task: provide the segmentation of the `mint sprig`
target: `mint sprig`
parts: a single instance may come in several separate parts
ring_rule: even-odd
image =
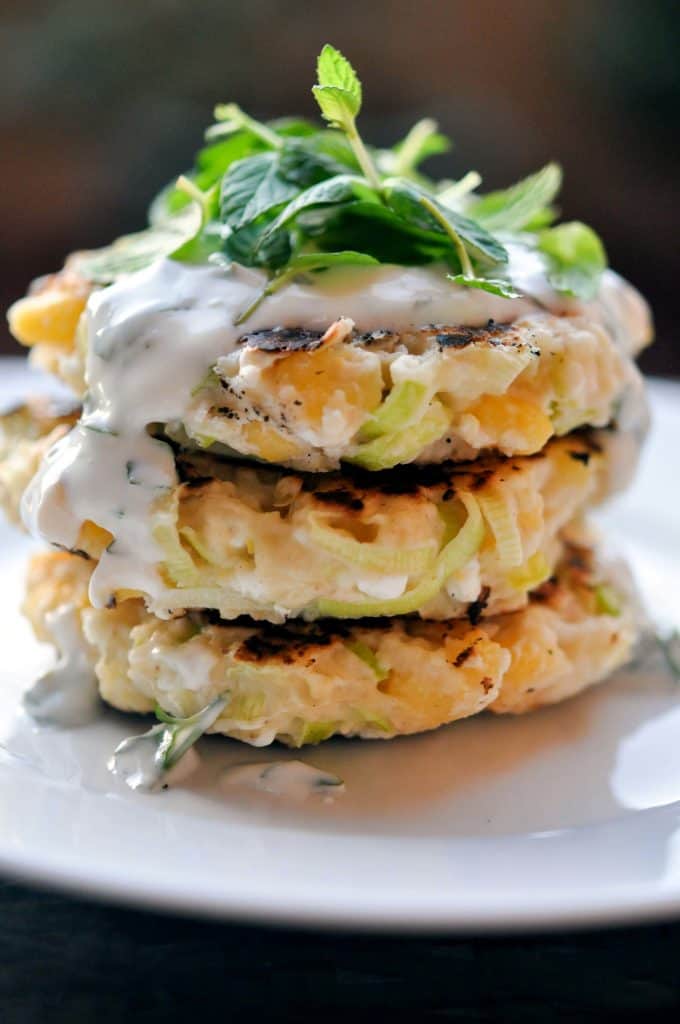
[[[318,84],[313,87],[312,91],[318,103],[324,118],[331,127],[343,131],[351,145],[360,167],[369,183],[376,189],[380,189],[380,178],[374,163],[359,134],[356,125],[356,118],[361,110],[362,100],[362,89],[360,81],[348,60],[336,49],[327,43],[323,48],[317,62],[317,72]]]
[[[440,264],[451,282],[511,299],[518,296],[507,246],[514,242],[537,253],[555,290],[587,300],[596,294],[607,259],[601,242],[593,230],[580,222],[552,226],[556,217],[554,203],[561,184],[561,169],[553,162],[509,188],[479,195],[480,175],[471,170],[457,181],[434,182],[421,171],[422,162],[449,149],[450,143],[430,118],[421,119],[393,149],[377,149],[364,142],[356,125],[363,103],[361,80],[348,60],[335,48],[326,44],[317,61],[317,81],[312,90],[327,126],[323,129],[300,117],[261,122],[233,103],[219,105],[194,166],[153,200],[147,229],[98,252],[80,255],[76,262],[81,273],[102,286],[165,256],[189,263],[202,263],[215,256],[265,270],[270,278],[250,310],[300,275],[315,274],[338,265],[388,263],[411,265]]]
[[[177,718],[169,715],[157,704],[154,713],[160,722],[143,734],[126,738],[116,748],[107,765],[112,773],[121,777],[130,788],[137,790],[151,790],[157,788],[165,776],[219,717],[229,700],[228,692],[216,698],[194,715],[183,718]]]

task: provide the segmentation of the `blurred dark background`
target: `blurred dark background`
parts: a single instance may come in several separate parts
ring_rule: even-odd
[[[190,163],[216,101],[234,100],[259,117],[316,113],[311,95],[315,58],[323,42],[331,41],[348,54],[364,82],[363,134],[379,144],[394,141],[418,116],[433,115],[456,142],[454,151],[431,165],[433,172],[451,176],[473,167],[484,173],[486,187],[502,186],[556,157],[565,166],[564,216],[589,221],[604,236],[612,264],[637,284],[653,302],[660,341],[644,359],[647,370],[680,376],[680,346],[675,337],[674,295],[678,288],[678,216],[673,199],[680,170],[678,115],[680,96],[680,6],[676,0],[474,0],[348,0],[335,4],[311,4],[305,0],[201,0],[118,0],[105,3],[94,0],[4,0],[0,3],[2,183],[2,240],[0,296],[3,306],[22,294],[31,278],[60,266],[68,250],[104,244],[116,235],[142,226],[147,202],[159,186]],[[17,351],[3,326],[0,351]]]

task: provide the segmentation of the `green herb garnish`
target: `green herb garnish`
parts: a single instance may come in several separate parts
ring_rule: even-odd
[[[229,695],[224,693],[195,714],[186,718],[173,718],[157,705],[155,711],[159,723],[143,734],[127,738],[118,745],[108,763],[111,772],[122,777],[128,786],[133,789],[150,790],[158,786],[168,771],[173,768],[194,744],[217,719],[228,702]]]
[[[519,296],[508,251],[512,243],[535,252],[555,290],[587,300],[595,295],[607,259],[601,242],[593,230],[578,222],[552,226],[556,214],[553,205],[561,184],[561,170],[554,162],[506,189],[478,195],[481,177],[471,170],[457,181],[433,181],[420,170],[423,162],[451,146],[431,119],[421,119],[393,149],[377,149],[364,142],[357,124],[363,101],[361,82],[349,61],[335,48],[326,44],[317,60],[317,81],[312,90],[327,127],[321,128],[302,118],[259,122],[233,103],[219,105],[193,168],[158,195],[151,206],[148,229],[117,241],[109,248],[78,257],[78,270],[93,281],[104,285],[163,256],[190,263],[231,260],[265,270],[270,277],[261,294],[239,318],[242,323],[265,298],[295,279],[343,265],[440,263],[451,282],[508,298]]]

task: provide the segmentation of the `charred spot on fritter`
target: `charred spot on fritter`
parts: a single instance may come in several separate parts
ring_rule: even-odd
[[[383,328],[367,332],[356,334],[353,340],[357,344],[369,346],[378,343],[384,344],[388,342],[395,342],[400,336],[387,328]]]
[[[258,330],[241,336],[237,344],[267,352],[315,351],[319,347],[325,332],[309,330],[301,327],[292,328],[274,327],[274,328]]]
[[[601,454],[603,451],[603,446],[597,436],[603,430],[610,430],[609,426],[595,429],[587,425],[576,428],[570,432],[570,437],[585,449],[592,454]]]
[[[482,589],[477,599],[469,604],[467,610],[467,617],[470,624],[474,626],[478,624],[489,602],[490,587],[485,585]]]
[[[286,664],[292,664],[309,654],[310,650],[327,647],[337,640],[349,635],[349,629],[341,623],[322,620],[315,623],[291,623],[281,626],[260,624],[257,630],[242,642],[235,654],[236,660],[256,663],[276,659]]]
[[[343,488],[328,490],[313,490],[314,496],[316,500],[325,504],[337,505],[355,511],[361,511],[364,507],[364,502],[350,490]],[[308,487],[304,489],[310,490],[312,488]]]
[[[422,489],[433,487],[448,483],[454,463],[448,461],[437,464],[403,464],[390,469],[375,471],[370,471],[350,466],[344,467],[344,474],[349,477],[357,488],[394,496],[416,494]]]
[[[453,661],[454,667],[458,668],[462,667],[474,652],[474,643],[462,649]]]
[[[559,581],[557,576],[553,575],[542,583],[529,594],[529,599],[537,603],[547,603],[552,599],[559,587]]]
[[[472,484],[472,490],[481,490],[488,482],[494,474],[494,469],[487,469],[475,474]]]
[[[468,327],[464,326],[452,327],[439,327],[432,333],[432,338],[440,348],[462,348],[472,344],[486,343],[497,345],[504,339],[507,332],[512,329],[513,324],[497,324],[491,319],[484,327]]]

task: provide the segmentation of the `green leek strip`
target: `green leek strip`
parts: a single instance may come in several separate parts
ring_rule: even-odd
[[[253,693],[243,693],[233,698],[230,705],[229,712],[230,719],[234,721],[244,721],[251,722],[262,717],[266,706],[266,696],[264,692],[255,692]]]
[[[359,541],[319,522],[319,517],[313,514],[310,518],[310,534],[315,545],[335,556],[369,571],[394,575],[419,575],[426,571],[434,562],[436,554],[436,546],[434,542],[420,547],[399,549]]]
[[[605,584],[599,584],[594,590],[596,612],[601,615],[620,616],[622,612],[622,607],[620,598],[612,586]]]
[[[437,561],[437,574],[440,586],[453,574],[465,566],[474,556],[481,546],[484,536],[484,523],[477,499],[468,493],[462,493],[457,496],[466,509],[467,519],[457,534],[444,548]]]
[[[320,743],[331,737],[337,728],[337,722],[331,721],[321,721],[317,722],[309,721],[303,723],[300,734],[296,737],[295,744],[298,748],[304,745],[315,745]]]
[[[394,732],[394,724],[386,717],[377,713],[358,708],[354,708],[355,713],[363,719],[363,723],[366,727],[379,730],[384,733],[390,733]]]
[[[354,641],[344,641],[344,646],[352,653],[369,667],[374,674],[377,682],[381,682],[389,676],[390,669],[386,667],[379,661],[375,652],[367,644],[359,640]]]
[[[391,468],[398,464],[411,462],[430,444],[442,437],[450,427],[450,415],[441,402],[434,400],[420,422],[410,427],[377,438],[359,446],[352,456],[345,457],[343,461],[357,465],[371,471]]]
[[[250,615],[255,618],[261,618],[268,610],[265,605],[249,598],[226,592],[224,588],[214,587],[179,587],[175,589],[169,588],[163,591],[155,603],[158,607],[172,611],[182,609],[215,609],[219,611],[221,616],[226,619],[232,619],[242,615]]]
[[[459,498],[467,512],[467,519],[457,534],[441,551],[435,564],[433,576],[399,597],[390,599],[347,602],[320,598],[316,605],[319,615],[337,618],[352,618],[402,615],[417,611],[436,596],[448,578],[466,564],[476,553],[481,545],[484,535],[484,524],[477,500],[470,494],[460,494]]]
[[[205,543],[198,532],[194,528],[189,526],[179,528],[179,536],[186,541],[206,563],[220,566],[220,561],[216,555]]]
[[[524,560],[521,536],[517,525],[516,516],[511,509],[509,501],[500,491],[490,487],[484,494],[480,495],[478,499],[484,515],[494,537],[501,568],[509,569],[521,566]]]
[[[405,428],[420,412],[428,391],[427,387],[420,382],[406,380],[395,385],[386,398],[360,430],[360,439],[363,443],[387,434],[392,434]]]
[[[189,553],[185,550],[180,542],[176,524],[176,517],[171,520],[169,514],[165,513],[161,516],[157,516],[152,529],[152,536],[166,556],[163,565],[169,577],[178,587],[196,587],[200,582],[200,574]]]
[[[439,517],[444,525],[444,531],[442,543],[444,546],[457,535],[465,520],[466,515],[465,511],[460,509],[460,503],[455,501],[447,501],[440,504],[437,509]]]
[[[550,577],[552,569],[542,551],[537,551],[520,567],[509,572],[507,576],[508,582],[516,589],[524,591],[530,591],[534,589]]]

